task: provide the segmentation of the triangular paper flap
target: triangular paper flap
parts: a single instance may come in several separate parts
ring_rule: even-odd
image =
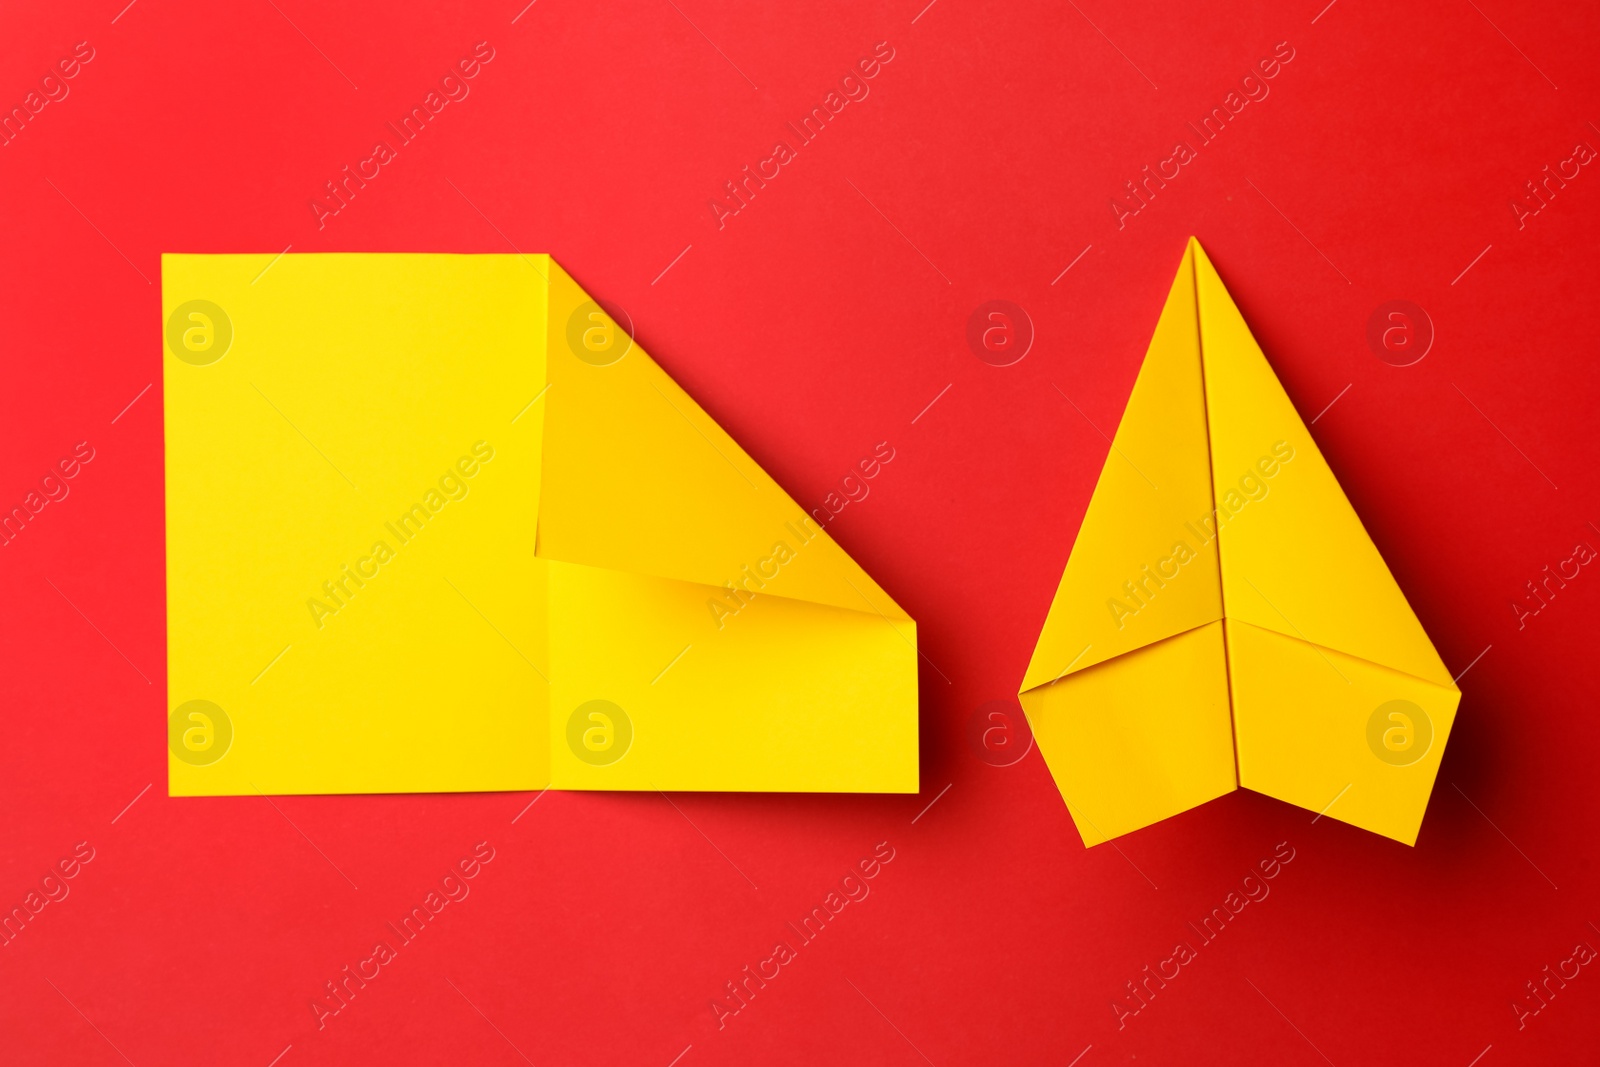
[[[549,392],[540,403],[545,406],[544,476],[537,551],[546,558],[728,588],[726,609],[763,593],[907,620],[908,616],[553,260],[545,259],[549,273]]]
[[[1241,786],[1412,845],[1423,817],[1460,698],[1460,692],[1230,618],[1226,629]]]
[[[1192,808],[1236,788],[1222,622],[1212,622],[1019,695],[1035,738],[1086,845],[1113,838]]]
[[[1212,494],[1191,252],[1185,251],[1047,617],[1022,686],[1026,690],[1223,617],[1216,541],[1209,528]]]
[[[1192,240],[1198,296],[1201,346],[1221,554],[1223,601],[1227,616],[1450,687],[1450,676],[1198,242]]]

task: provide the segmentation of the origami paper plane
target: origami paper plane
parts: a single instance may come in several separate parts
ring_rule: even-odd
[[[547,255],[292,254],[164,256],[169,791],[174,795],[567,789],[915,792],[918,787],[916,632],[911,618]]]
[[[1043,754],[1086,845],[1113,838],[1245,787],[1413,845],[1461,695],[1197,241],[1190,239],[1022,684],[1020,699]]]

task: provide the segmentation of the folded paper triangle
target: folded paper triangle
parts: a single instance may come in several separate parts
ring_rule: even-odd
[[[163,257],[168,587],[169,788],[172,795],[455,791],[540,788],[912,792],[918,789],[916,631],[911,618],[547,255],[290,254]]]
[[[1020,698],[1044,756],[1086,844],[1098,843],[1171,816],[1243,786],[1405,842],[1414,843],[1461,695],[1197,241],[1190,240],[1022,684]]]

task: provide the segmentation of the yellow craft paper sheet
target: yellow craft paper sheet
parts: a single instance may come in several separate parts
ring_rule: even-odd
[[[431,791],[563,788],[915,791],[917,787],[916,626],[547,256],[396,254],[168,255],[162,259],[167,492],[170,793],[177,795]]]
[[[1197,242],[1190,240],[1019,694],[1044,755],[1087,845],[1166,818],[1243,786],[1413,844],[1461,695]]]

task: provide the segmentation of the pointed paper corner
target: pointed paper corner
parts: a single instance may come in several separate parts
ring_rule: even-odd
[[[1046,661],[1041,642],[1037,642],[1018,690],[1019,697],[1032,691],[1054,683],[1070,672],[1070,667],[1066,670],[1055,671]],[[1047,613],[1046,626],[1049,621]]]
[[[553,291],[558,287],[571,289],[575,294],[583,299],[589,299],[588,293],[575,280],[572,276],[554,256],[549,254],[541,254],[535,258],[543,260],[546,270],[548,283]]]
[[[569,318],[583,305],[593,299],[588,294],[553,256],[546,254],[538,257],[544,261],[544,279],[546,286],[547,327],[550,338],[549,345],[552,350],[558,350],[568,346]],[[600,309],[604,319],[596,324],[603,328],[607,324],[614,330],[616,325],[604,309]],[[600,353],[585,362],[596,362]]]
[[[1188,251],[1193,256],[1197,279],[1197,287],[1200,271],[1204,270],[1221,285],[1220,276],[1205,249],[1196,237],[1190,236],[1188,243]],[[1222,289],[1227,292],[1225,284]]]
[[[1088,846],[1143,828],[1237,789],[1237,777],[1221,619],[1022,693],[1020,700],[1048,770]]]

